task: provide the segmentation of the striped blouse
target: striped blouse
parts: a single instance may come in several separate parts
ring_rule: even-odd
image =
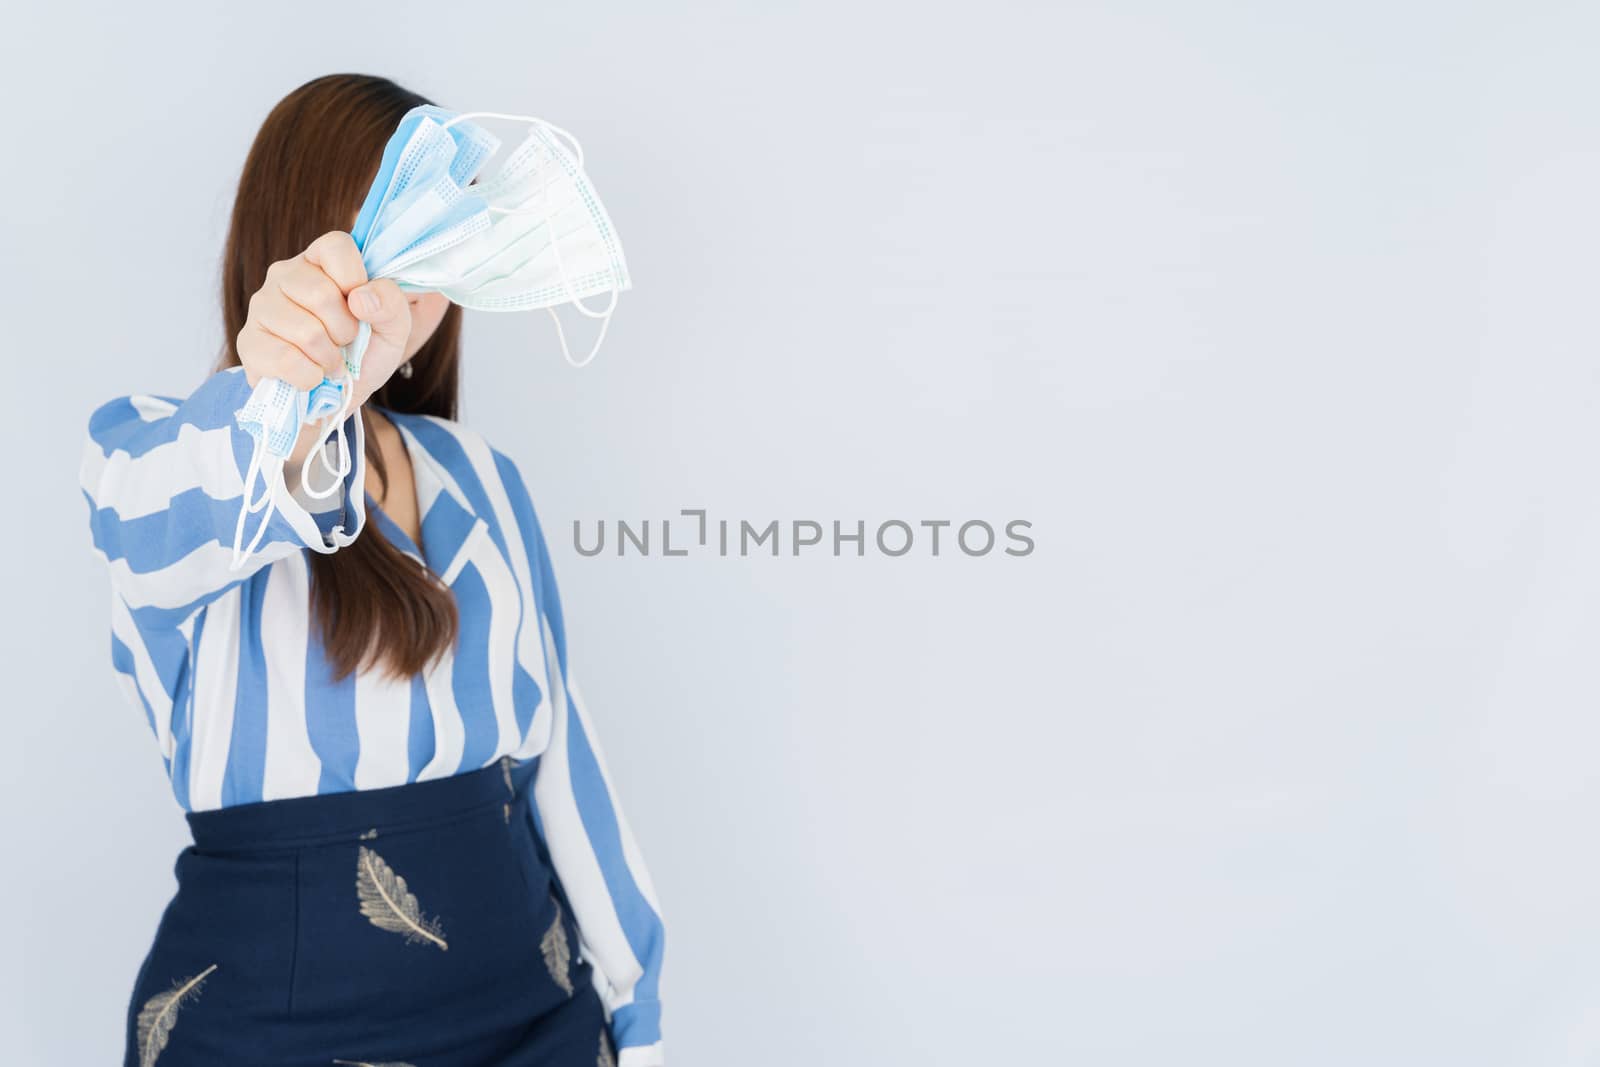
[[[111,660],[127,697],[152,728],[179,806],[194,812],[271,799],[384,787],[472,771],[502,758],[541,758],[532,793],[531,816],[570,903],[624,1067],[661,1064],[660,985],[664,932],[655,890],[614,792],[570,663],[550,556],[523,479],[512,461],[454,420],[382,410],[398,428],[412,462],[422,530],[420,549],[365,493],[364,431],[357,414],[346,420],[352,466],[341,491],[319,501],[290,483],[275,490],[276,511],[257,551],[240,570],[229,570],[232,541],[253,441],[232,419],[250,392],[242,368],[216,372],[186,399],[128,396],[103,404],[91,417],[81,470],[95,551],[108,565],[111,581]],[[334,552],[369,524],[448,583],[458,604],[459,636],[455,650],[422,675],[398,681],[364,671],[334,682],[310,612],[308,551]]]

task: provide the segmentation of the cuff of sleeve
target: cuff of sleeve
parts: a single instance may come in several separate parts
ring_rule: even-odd
[[[612,1010],[609,1023],[620,1059],[618,1067],[658,1067],[661,1063],[661,1001],[652,999],[634,1001]],[[628,1058],[631,1052],[635,1058]]]
[[[349,472],[344,476],[342,489],[320,501],[303,492],[301,486],[290,487],[290,480],[298,482],[298,474],[274,481],[272,491],[274,512],[262,542],[291,540],[319,552],[330,553],[354,541],[365,523],[365,452],[363,423],[358,410],[346,417],[343,437],[351,452]],[[256,446],[255,438],[236,424],[233,417],[249,398],[251,390],[242,368],[233,368],[217,373],[206,386],[212,411],[208,422],[229,427],[233,459],[243,484]],[[338,433],[329,434],[337,448]],[[326,439],[319,447],[330,448]]]

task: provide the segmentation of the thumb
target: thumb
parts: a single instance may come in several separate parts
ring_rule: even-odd
[[[371,324],[374,335],[397,344],[403,343],[410,330],[410,309],[404,294],[393,280],[385,278],[366,283],[353,289],[346,298],[349,310],[356,318]]]

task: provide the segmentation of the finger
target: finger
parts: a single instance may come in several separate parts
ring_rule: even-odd
[[[323,368],[310,359],[295,345],[273,334],[258,324],[246,326],[240,341],[241,348],[247,347],[251,353],[251,365],[262,373],[256,377],[279,377],[300,391],[308,391],[321,383],[325,376]]]
[[[321,269],[337,286],[343,294],[367,281],[367,273],[360,254],[351,235],[342,231],[331,231],[318,238],[301,254],[305,261]]]
[[[357,332],[357,323],[347,307],[344,295],[332,279],[320,268],[310,263],[300,263],[285,272],[277,281],[279,289],[290,301],[311,313],[319,319],[330,339],[337,345],[346,345],[353,341]]]
[[[344,362],[338,346],[333,342],[319,318],[299,305],[285,299],[270,302],[259,311],[256,320],[262,329],[297,348],[312,362],[320,367],[330,376],[337,376],[344,372]]]

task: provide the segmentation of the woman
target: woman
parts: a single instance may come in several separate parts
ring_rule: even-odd
[[[404,294],[390,280],[369,281],[348,231],[401,115],[428,101],[381,78],[338,74],[307,83],[280,102],[263,124],[243,168],[223,263],[223,312],[230,343],[219,368],[186,398],[120,397],[93,413],[82,473],[96,548],[112,575],[113,663],[127,694],[149,721],[194,840],[176,859],[177,887],[136,980],[128,1010],[126,1064],[147,1067],[362,1064],[646,1067],[662,1063],[659,996],[664,932],[653,886],[617,802],[571,670],[549,552],[517,466],[457,421],[461,310],[437,294]],[[259,548],[242,570],[229,570],[230,549],[253,441],[232,419],[262,377],[278,377],[303,390],[341,372],[339,347],[355,339],[359,319],[372,329],[343,446],[322,427],[302,430]],[[350,467],[339,490],[320,498],[298,482],[302,459],[320,447],[330,472]]]

